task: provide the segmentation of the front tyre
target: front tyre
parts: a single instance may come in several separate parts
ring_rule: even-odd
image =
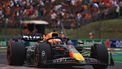
[[[36,46],[34,57],[34,63],[36,67],[43,67],[47,64],[49,57],[50,59],[51,53],[51,49],[49,44],[41,43],[40,42],[39,46]]]
[[[106,47],[101,45],[102,44],[95,44],[95,45],[91,47],[91,58],[94,58],[98,60],[98,62],[99,60],[101,64],[97,64],[93,65],[93,68],[96,69],[106,69],[107,68],[108,60],[108,52]]]

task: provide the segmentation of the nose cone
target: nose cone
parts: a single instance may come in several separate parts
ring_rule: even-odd
[[[85,60],[83,56],[81,55],[83,54],[78,53],[70,52],[70,57],[71,57],[79,61],[84,61]]]

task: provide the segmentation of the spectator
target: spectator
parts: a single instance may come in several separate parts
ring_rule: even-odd
[[[71,5],[75,6],[76,0],[71,0]]]
[[[1,20],[4,16],[3,11],[0,7],[0,18]]]
[[[40,17],[44,15],[44,13],[45,9],[43,8],[39,8],[38,11],[38,16]]]
[[[51,3],[53,3],[57,0],[51,0]]]
[[[120,10],[120,14],[122,17],[122,1],[119,2]]]
[[[109,14],[109,12],[108,14],[109,10],[106,6],[105,9],[103,11],[102,18],[105,19],[106,19]]]
[[[21,9],[19,5],[18,4],[15,8],[15,12],[17,18],[18,17],[20,16],[20,9]]]
[[[99,6],[97,3],[93,3],[91,7],[91,14],[94,20],[98,20],[99,19],[99,15],[100,11]]]
[[[117,18],[120,14],[120,7],[117,3],[116,8],[116,16]]]
[[[77,26],[80,27],[80,23],[81,23],[83,15],[82,17],[81,13],[77,13],[76,16]]]
[[[103,6],[107,7],[111,7],[112,3],[112,0],[101,0]]]
[[[60,3],[59,5],[55,5],[54,8],[55,11],[60,11],[62,7],[62,5]]]
[[[11,0],[10,3],[10,7],[13,7],[14,6],[14,2]]]
[[[11,13],[9,12],[11,12],[10,7],[6,7],[5,10],[6,15],[4,15],[8,18],[9,18]]]
[[[85,13],[84,18],[85,22],[87,23],[91,21],[91,16],[90,12],[86,12],[88,13]]]
[[[57,15],[55,11],[51,10],[50,17],[51,15],[51,20],[52,22],[51,23],[52,27],[56,27],[56,24],[57,20],[56,22]]]
[[[39,4],[42,6],[45,6],[45,2],[44,4],[43,0],[39,0]]]
[[[75,18],[76,20],[79,24],[80,26],[80,23],[84,21],[88,21],[92,19],[96,19],[99,18],[99,14],[103,14],[101,12],[103,11],[104,14],[107,18],[109,14],[110,11],[111,13],[111,9],[115,11],[113,12],[117,14],[118,17],[119,13],[120,13],[121,16],[122,14],[122,2],[121,0],[119,4],[117,1],[118,0],[2,0],[0,4],[0,8],[2,7],[2,9],[0,9],[0,13],[0,17],[7,18],[9,22],[16,22],[16,18],[21,19],[29,18],[32,19],[38,18],[42,18],[42,16],[44,16],[43,18],[44,20],[48,20],[51,19],[54,24],[55,22],[54,26],[55,24],[56,26],[57,20],[61,19],[59,18],[64,19],[64,21],[72,21],[73,23],[69,22],[72,24],[73,27],[76,22],[74,22]],[[75,15],[76,17],[76,18],[74,17]],[[51,9],[51,13],[50,11]],[[13,23],[15,24],[17,23]],[[79,14],[76,14],[77,13]]]
[[[33,18],[37,18],[38,16],[38,10],[35,10],[32,16],[30,17]]]
[[[66,0],[66,4],[71,5],[71,0]]]
[[[88,5],[90,2],[90,0],[83,0],[83,5]]]
[[[120,16],[119,15],[120,11],[120,7],[117,0],[112,0],[112,4],[114,11],[113,15],[114,13],[114,17]]]
[[[95,34],[92,32],[89,33],[89,38],[92,39],[96,38],[95,37]]]
[[[33,6],[29,7],[28,8],[24,10],[25,18],[26,16],[29,17],[33,14]]]

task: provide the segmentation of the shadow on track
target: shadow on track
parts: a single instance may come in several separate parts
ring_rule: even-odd
[[[69,65],[47,65],[47,66],[39,68],[40,69],[87,69],[83,66],[77,67]],[[28,67],[32,67],[36,68],[37,67],[31,66],[26,66]]]

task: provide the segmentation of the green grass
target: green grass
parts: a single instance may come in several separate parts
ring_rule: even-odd
[[[84,25],[86,26],[82,26],[78,29],[76,29],[66,30],[66,31],[69,37],[70,36],[72,38],[89,38],[89,32],[91,32],[95,33],[95,37],[98,38],[108,39],[106,38],[115,39],[122,39],[122,17],[119,17],[119,18],[107,20],[98,21],[88,24]]]
[[[84,38],[82,39],[86,38],[89,38],[89,33],[91,32],[95,33],[95,37],[98,38],[109,39],[107,38],[112,39],[122,39],[122,17],[118,17],[120,18],[111,19],[107,20],[103,20],[90,23],[91,24],[81,25],[82,26],[78,29],[65,29],[65,31],[68,37],[71,38],[75,39],[79,39]],[[1,30],[0,28],[0,38],[4,38],[8,37],[11,38],[19,34],[20,32],[21,31],[17,28],[10,28],[6,29],[2,28]],[[46,31],[46,32],[53,31],[49,29],[47,30]]]
[[[15,36],[20,34],[20,29],[16,28],[10,28],[4,29],[6,28],[2,28],[0,31],[0,38],[10,38],[15,37]]]

